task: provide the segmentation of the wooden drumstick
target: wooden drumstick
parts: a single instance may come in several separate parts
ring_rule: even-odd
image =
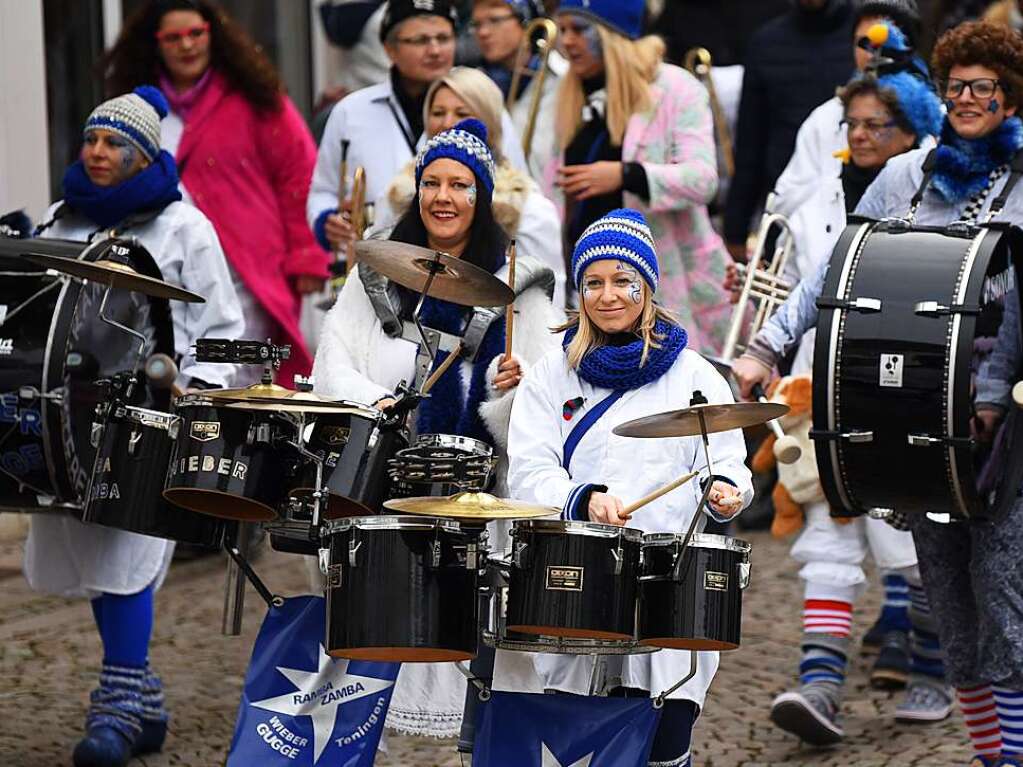
[[[426,395],[439,379],[459,357],[462,347],[460,340],[448,356],[436,369],[429,377],[423,385],[421,392],[422,395]]]
[[[513,302],[507,305],[506,313],[505,326],[506,339],[505,344],[505,360],[509,359],[512,354],[512,349],[514,318],[514,297]],[[508,277],[508,283],[514,294],[515,284],[516,242],[513,238],[509,244],[507,258],[509,266]]]
[[[686,474],[671,482],[661,487],[644,497],[625,507],[622,514],[618,514],[620,518],[627,518],[632,515],[635,511],[677,488],[685,484],[700,474],[695,471]]]

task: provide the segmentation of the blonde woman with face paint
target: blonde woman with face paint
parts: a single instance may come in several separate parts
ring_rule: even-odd
[[[535,259],[519,255],[516,265],[516,319],[512,357],[504,358],[504,321],[484,309],[470,309],[427,297],[421,316],[422,324],[442,334],[441,353],[431,362],[411,319],[418,296],[360,264],[348,278],[333,309],[327,315],[314,366],[317,391],[328,396],[354,400],[384,408],[394,403],[394,394],[400,381],[421,383],[426,374],[444,361],[458,339],[474,337],[470,350],[440,378],[411,418],[415,432],[451,434],[475,438],[493,445],[500,459],[492,492],[506,496],[505,467],[507,424],[515,393],[529,365],[557,343],[548,330],[562,319],[550,304],[554,274]],[[415,193],[389,239],[444,252],[506,279],[505,254],[508,239],[493,217],[494,167],[484,125],[476,120],[465,120],[431,138],[416,160]],[[458,734],[467,684],[453,664],[409,664],[401,669],[387,719],[388,726],[405,733],[448,737]],[[491,540],[503,546],[497,530]],[[486,331],[469,336],[479,326]]]
[[[191,348],[199,337],[237,338],[245,324],[225,258],[212,225],[200,211],[180,201],[176,163],[160,146],[160,123],[168,104],[156,88],[144,86],[99,105],[86,120],[80,159],[68,168],[63,179],[64,198],[50,208],[36,235],[91,242],[110,236],[111,231],[135,238],[151,255],[165,280],[204,296],[204,304],[170,303],[175,349],[180,356],[178,386],[205,388],[229,384],[234,366],[196,362]],[[174,547],[174,542],[74,520],[68,515],[32,515],[24,562],[25,577],[34,589],[61,597],[89,597],[103,649],[98,688],[91,693],[85,735],[72,754],[75,767],[122,767],[134,756],[160,751],[168,728],[161,683],[149,665],[148,650],[154,618],[153,597],[167,573]]]
[[[570,65],[558,91],[558,110],[555,122],[560,155],[549,167],[542,183],[549,197],[564,208],[563,244],[567,254],[586,226],[613,209],[625,206],[642,211],[652,231],[661,262],[660,301],[664,307],[676,313],[690,333],[690,346],[703,352],[716,354],[725,335],[730,314],[729,300],[719,281],[729,260],[722,242],[712,228],[706,206],[716,192],[718,181],[711,113],[706,89],[685,70],[663,63],[664,43],[655,36],[641,37],[644,0],[564,0],[556,11],[560,47]]]
[[[555,276],[554,305],[563,308],[565,293],[565,270],[560,241],[560,221],[556,207],[541,191],[538,184],[525,172],[514,167],[500,151],[504,108],[499,88],[481,71],[464,67],[455,67],[447,74],[433,83],[427,92],[424,110],[424,122],[428,139],[450,128],[463,119],[474,118],[486,124],[489,145],[495,161],[495,185],[492,205],[494,217],[507,236],[516,240],[518,254],[532,256],[551,268]],[[377,227],[387,228],[406,210],[416,191],[413,160],[392,181],[386,192],[387,205],[377,209]]]
[[[580,295],[580,312],[568,322],[562,346],[533,366],[522,384],[513,407],[508,441],[510,490],[515,498],[562,509],[562,518],[638,528],[646,532],[685,532],[696,513],[702,488],[693,481],[651,503],[631,517],[623,508],[686,472],[705,465],[698,437],[642,440],[615,436],[614,427],[634,418],[687,407],[697,390],[713,404],[733,401],[727,382],[689,345],[687,329],[652,300],[659,283],[659,262],[648,225],[638,210],[614,210],[590,225],[574,247],[571,274]],[[696,676],[668,698],[650,757],[650,764],[687,764],[691,729],[718,666],[717,652],[701,652]],[[709,494],[710,514],[719,521],[734,517],[753,497],[742,433],[737,430],[710,435],[715,472]],[[688,673],[689,653],[663,649],[655,654],[624,657],[620,688],[603,691],[613,694],[656,695]],[[591,660],[539,654],[535,666],[541,688],[567,693],[588,694]]]

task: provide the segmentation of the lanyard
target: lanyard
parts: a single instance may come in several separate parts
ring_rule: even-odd
[[[416,147],[418,138],[411,135],[411,129],[406,127],[405,123],[401,118],[389,95],[386,101],[394,119],[406,141],[412,155],[416,157],[417,151]]]

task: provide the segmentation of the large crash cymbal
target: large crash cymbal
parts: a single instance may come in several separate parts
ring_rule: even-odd
[[[446,254],[403,243],[383,240],[357,241],[355,248],[357,260],[399,284],[419,293],[423,293],[432,272],[434,277],[429,289],[429,296],[465,306],[497,307],[513,303],[514,294],[510,287],[493,275],[478,267]]]
[[[267,384],[257,383],[247,387],[203,390],[198,395],[205,398],[226,403],[246,402],[252,400],[281,399],[288,395],[297,393],[295,391],[272,383]]]
[[[525,519],[560,514],[561,509],[536,505],[510,499],[501,499],[486,493],[462,492],[448,497],[436,497],[430,496],[395,499],[384,502],[385,508],[408,514],[485,521],[504,519]]]
[[[348,413],[370,418],[377,416],[379,411],[363,404],[348,401],[327,399],[311,392],[292,391],[286,390],[287,394],[280,396],[261,398],[250,398],[243,401],[232,402],[226,406],[230,408],[254,411],[261,411],[322,414]]]
[[[205,303],[205,298],[197,294],[166,282],[140,274],[130,266],[109,260],[88,261],[38,253],[23,252],[22,257],[45,268],[114,288],[138,292],[154,297],[194,303]]]
[[[785,415],[789,410],[788,406],[777,403],[762,403],[740,402],[725,404],[705,404],[648,416],[623,423],[613,429],[613,433],[620,436],[648,438],[655,437],[676,437],[701,435],[701,413],[708,433],[720,432],[762,424]]]

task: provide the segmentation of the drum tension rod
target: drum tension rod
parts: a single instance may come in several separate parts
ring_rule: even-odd
[[[466,667],[464,661],[456,661],[454,665],[458,670],[467,680],[471,684],[477,689],[479,699],[482,703],[491,699],[491,689],[485,683],[482,678],[473,674],[470,669]]]
[[[269,608],[280,607],[284,605],[284,598],[271,592],[258,576],[247,560],[239,551],[237,544],[224,546],[226,551],[243,573]]]

